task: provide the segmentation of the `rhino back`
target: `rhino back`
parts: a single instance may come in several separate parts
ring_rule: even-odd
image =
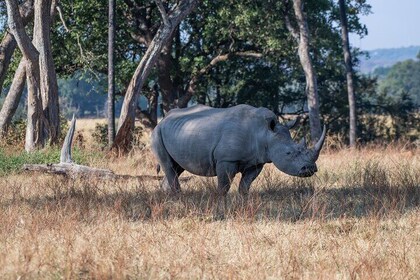
[[[266,132],[264,114],[261,114],[261,110],[247,105],[241,105],[226,109],[218,109],[205,106],[196,106],[186,109],[180,109],[172,111],[157,127],[160,131],[163,143],[167,151],[173,159],[182,167],[190,172],[198,175],[211,176],[217,175],[215,170],[217,161],[223,161],[236,162],[246,165],[253,165],[261,163],[264,152],[265,145],[263,139]],[[263,113],[271,114],[264,111]]]

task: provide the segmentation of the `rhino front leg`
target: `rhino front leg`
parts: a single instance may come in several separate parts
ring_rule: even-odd
[[[237,165],[236,163],[226,162],[220,162],[222,163],[217,163],[216,167],[216,171],[218,182],[218,194],[223,196],[227,196],[226,195],[230,188],[231,183],[234,177],[238,171]]]
[[[242,177],[239,186],[239,193],[244,196],[248,195],[250,187],[251,184],[260,173],[263,167],[263,165],[262,164],[254,167],[245,169],[242,173]]]
[[[224,219],[227,207],[227,194],[230,188],[231,183],[234,177],[238,171],[237,164],[228,162],[220,162],[222,163],[217,163],[216,168],[216,172],[218,181],[217,198],[217,204],[215,216],[215,220],[220,220]]]

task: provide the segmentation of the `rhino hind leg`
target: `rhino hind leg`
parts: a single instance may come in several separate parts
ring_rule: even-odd
[[[157,170],[163,169],[165,176],[161,186],[165,190],[171,191],[175,193],[180,192],[180,186],[178,178],[179,176],[184,170],[170,155],[167,151],[163,143],[159,130],[155,130],[152,135],[152,149],[159,163]]]
[[[165,177],[162,183],[162,188],[166,191],[171,191],[174,193],[178,193],[181,191],[179,181],[179,177],[182,173],[185,170],[176,163],[172,161],[172,162],[169,167],[164,167]]]

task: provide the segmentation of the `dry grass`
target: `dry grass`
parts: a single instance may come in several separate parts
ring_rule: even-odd
[[[237,193],[237,177],[228,196],[228,208],[224,221],[214,220],[215,204],[212,191],[216,180],[183,175],[182,195],[174,197],[158,191],[158,181],[132,182],[109,182],[88,180],[70,181],[60,178],[41,175],[13,174],[0,178],[0,273],[3,279],[28,278],[34,279],[81,278],[111,279],[132,278],[224,278],[235,279],[242,278],[331,279],[420,279],[420,159],[417,151],[394,148],[379,148],[354,151],[344,150],[323,153],[319,161],[320,171],[317,176],[307,179],[298,179],[287,176],[268,165],[254,183],[248,200],[244,201]],[[155,174],[153,158],[147,149],[133,152],[129,157],[91,163],[96,166],[107,167],[121,174]]]

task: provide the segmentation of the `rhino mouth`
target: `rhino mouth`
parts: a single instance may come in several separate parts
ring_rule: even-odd
[[[317,171],[317,166],[314,164],[310,164],[312,165],[307,165],[303,167],[302,168],[299,172],[297,176],[300,177],[309,177],[315,174],[318,170]]]

